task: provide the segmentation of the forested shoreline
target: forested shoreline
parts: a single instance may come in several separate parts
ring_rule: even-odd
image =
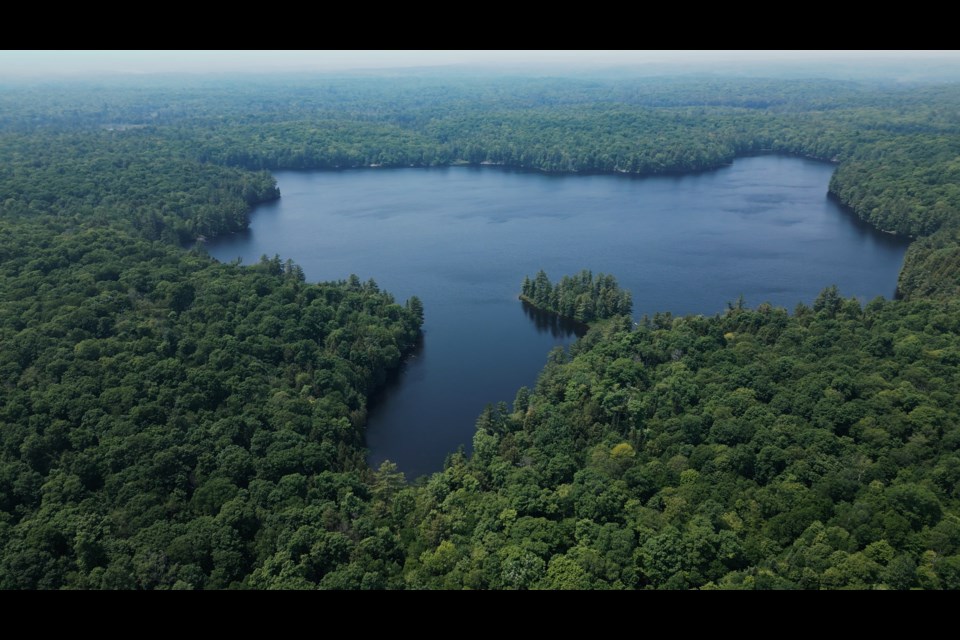
[[[363,79],[283,76],[258,79],[148,79],[0,87],[0,370],[0,588],[960,588],[960,409],[957,405],[960,295],[960,85],[745,79]],[[897,285],[903,300],[859,303],[828,287],[815,302],[792,310],[735,307],[712,318],[671,316],[667,308],[635,327],[621,305],[566,353],[552,352],[535,389],[520,389],[511,407],[498,403],[479,416],[472,455],[452,454],[446,469],[412,486],[388,463],[375,472],[364,463],[363,432],[367,399],[417,341],[425,309],[415,297],[400,305],[367,274],[311,285],[288,259],[265,257],[256,265],[222,264],[180,245],[246,228],[251,206],[279,195],[269,170],[498,164],[521,169],[639,175],[712,169],[760,150],[800,154],[838,164],[829,191],[864,222],[912,238]]]

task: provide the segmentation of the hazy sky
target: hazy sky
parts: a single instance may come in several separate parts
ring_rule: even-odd
[[[960,61],[960,53],[953,51],[645,51],[619,50],[538,51],[530,50],[390,50],[368,51],[343,50],[311,51],[211,51],[207,50],[157,51],[35,51],[0,51],[0,76],[12,77],[70,75],[94,73],[216,72],[327,71],[434,66],[469,65],[510,67],[555,65],[569,67],[607,66],[658,63],[776,62],[822,62],[835,59],[848,61],[921,60],[935,58],[952,58]]]

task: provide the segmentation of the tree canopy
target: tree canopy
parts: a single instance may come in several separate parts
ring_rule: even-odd
[[[629,316],[632,312],[632,298],[629,291],[620,289],[614,276],[601,273],[594,277],[591,271],[583,270],[575,276],[563,276],[559,282],[553,285],[544,271],[540,270],[532,280],[528,276],[523,280],[520,299],[540,309],[584,323],[606,319],[619,315]]]

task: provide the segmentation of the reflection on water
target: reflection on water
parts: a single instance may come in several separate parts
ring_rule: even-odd
[[[588,326],[571,319],[541,310],[525,301],[520,300],[525,315],[531,320],[539,333],[548,333],[555,339],[563,338],[572,336],[581,337],[587,332]]]
[[[402,393],[405,386],[416,382],[423,377],[423,367],[426,362],[425,340],[422,333],[411,350],[398,367],[388,372],[386,379],[381,388],[371,396],[367,406],[368,413],[379,412],[384,405],[388,406],[392,397]]]

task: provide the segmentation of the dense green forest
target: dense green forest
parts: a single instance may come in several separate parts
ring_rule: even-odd
[[[960,378],[960,85],[702,77],[612,79],[420,77],[356,78],[292,76],[153,78],[51,83],[5,82],[0,90],[0,588],[915,588],[960,588]],[[667,308],[634,326],[626,298],[604,305],[609,318],[571,348],[551,353],[537,385],[479,415],[471,455],[453,453],[443,471],[410,486],[392,464],[367,468],[363,434],[368,398],[417,341],[425,309],[415,297],[401,304],[369,278],[310,284],[297,265],[276,256],[252,265],[219,264],[204,254],[202,239],[244,229],[252,205],[279,196],[270,169],[497,164],[550,172],[666,173],[713,169],[741,155],[768,151],[799,154],[837,163],[829,191],[858,217],[882,230],[913,237],[897,286],[903,300],[859,303],[828,287],[810,307],[745,309],[737,305],[714,317],[672,317]],[[550,287],[549,308],[574,318],[581,310],[576,277]]]
[[[406,579],[409,586],[431,588],[906,588],[960,588],[960,469],[957,388],[960,383],[960,308],[957,301],[900,303],[877,300],[864,307],[827,288],[811,307],[799,307],[794,316],[764,304],[755,310],[733,309],[716,318],[656,316],[632,331],[629,317],[593,330],[567,353],[553,353],[532,394],[523,390],[511,408],[501,405],[480,416],[471,457],[458,456],[420,490],[407,490],[411,506],[402,524],[410,543]]]
[[[564,276],[555,285],[551,283],[546,273],[541,269],[532,280],[527,275],[522,284],[520,298],[539,309],[584,323],[610,318],[619,315],[631,316],[632,310],[632,298],[629,291],[620,289],[613,275],[599,273],[596,277],[587,269],[574,276]]]

